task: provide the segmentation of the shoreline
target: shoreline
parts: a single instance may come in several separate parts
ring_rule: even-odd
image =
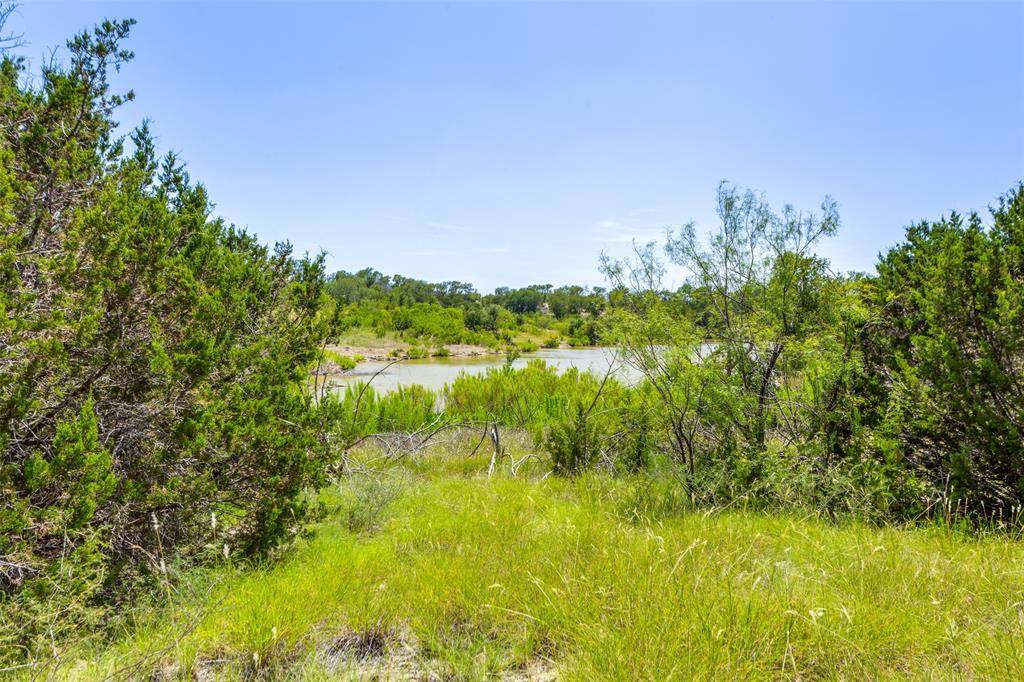
[[[377,362],[398,359],[410,359],[408,352],[409,348],[414,347],[410,344],[384,344],[370,346],[339,344],[328,345],[326,349],[340,355],[351,357],[361,356],[363,361],[373,361]],[[486,346],[467,344],[452,344],[443,346],[447,351],[447,355],[433,355],[434,349],[427,348],[428,353],[427,357],[457,358],[462,357],[478,357],[504,354],[504,350],[500,348],[491,348]],[[395,355],[395,351],[400,351],[400,355]]]

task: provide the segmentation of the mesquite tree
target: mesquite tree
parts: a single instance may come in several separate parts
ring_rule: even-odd
[[[761,196],[722,183],[717,192],[717,212],[721,222],[703,239],[692,222],[668,233],[664,251],[670,262],[688,272],[689,283],[677,292],[664,292],[662,282],[666,269],[652,245],[636,248],[634,257],[621,261],[603,260],[603,271],[617,289],[630,292],[617,312],[617,334],[626,358],[655,388],[673,446],[692,471],[701,454],[725,456],[739,452],[757,461],[771,440],[783,447],[813,448],[815,457],[830,458],[850,435],[851,383],[857,364],[859,331],[864,320],[854,283],[830,273],[827,261],[813,253],[815,244],[838,229],[839,219],[835,202],[826,198],[819,213],[802,213],[787,205],[777,213]],[[696,299],[701,309],[700,320],[689,319]]]

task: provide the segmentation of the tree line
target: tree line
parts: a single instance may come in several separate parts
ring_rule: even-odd
[[[423,344],[473,343],[491,346],[515,344],[515,339],[525,334],[548,344],[595,345],[601,341],[596,321],[608,307],[609,294],[602,287],[535,285],[518,288],[500,287],[490,294],[481,294],[471,284],[455,281],[433,283],[400,275],[385,275],[372,268],[366,268],[354,273],[339,271],[328,278],[327,291],[344,310],[339,319],[339,333],[355,327],[371,328],[379,333],[397,332]]]

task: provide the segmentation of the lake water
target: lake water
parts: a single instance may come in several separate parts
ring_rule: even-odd
[[[434,390],[438,390],[451,383],[462,373],[481,374],[489,369],[504,366],[506,359],[504,355],[488,355],[472,357],[436,358],[418,360],[405,360],[387,367],[387,362],[367,361],[359,363],[353,370],[331,378],[332,385],[341,389],[350,384],[367,381],[383,368],[388,367],[374,379],[371,384],[378,392],[386,393],[404,385],[418,384]],[[530,360],[539,359],[561,371],[574,367],[603,376],[610,364],[614,365],[616,376],[627,381],[635,379],[635,371],[616,360],[615,348],[579,348],[574,349],[546,349],[523,354],[512,363],[515,368],[525,367]]]

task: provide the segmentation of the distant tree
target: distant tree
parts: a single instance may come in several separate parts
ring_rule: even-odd
[[[466,308],[464,314],[465,323],[468,328],[475,331],[487,331],[495,333],[499,330],[500,307],[494,304],[475,304]]]
[[[537,312],[544,301],[545,297],[543,293],[533,288],[523,288],[509,291],[508,291],[504,298],[503,306],[508,310],[514,313],[524,314]]]
[[[460,307],[479,300],[480,296],[476,291],[472,284],[456,281],[448,281],[434,285],[435,297],[438,303],[447,307]]]

